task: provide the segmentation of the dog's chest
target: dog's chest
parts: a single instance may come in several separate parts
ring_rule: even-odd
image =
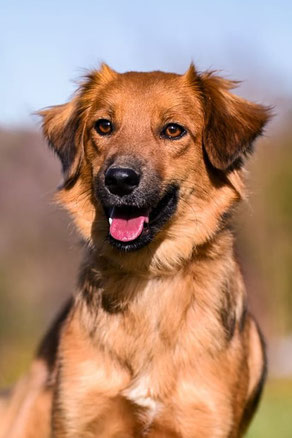
[[[131,385],[122,392],[123,396],[133,403],[144,409],[143,416],[148,424],[152,423],[155,418],[161,410],[163,406],[163,404],[156,395],[150,380],[149,376],[143,376],[134,380]]]

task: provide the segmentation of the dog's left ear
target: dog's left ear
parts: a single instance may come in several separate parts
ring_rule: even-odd
[[[56,152],[60,159],[62,166],[64,181],[63,187],[68,186],[74,180],[78,174],[79,169],[83,152],[82,143],[83,134],[80,119],[80,115],[77,106],[77,98],[74,98],[66,104],[54,106],[40,111],[38,113],[42,118],[43,121],[42,126],[44,135],[52,149]]]
[[[205,123],[203,137],[204,147],[210,162],[216,168],[222,170],[228,170],[232,165],[236,164],[241,165],[244,157],[252,151],[252,145],[254,140],[263,133],[263,129],[271,116],[271,108],[250,102],[231,93],[229,90],[237,86],[238,82],[226,80],[209,72],[200,74],[196,72],[192,64],[185,76],[199,92],[202,101],[205,117]]]

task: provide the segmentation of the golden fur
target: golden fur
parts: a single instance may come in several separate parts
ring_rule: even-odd
[[[89,73],[70,103],[42,110],[44,135],[59,156],[63,165],[64,183],[57,195],[57,200],[68,209],[88,245],[87,255],[81,271],[78,291],[74,301],[54,325],[42,344],[30,374],[6,403],[0,433],[0,438],[127,438],[133,437],[166,438],[237,438],[243,435],[257,405],[265,373],[265,364],[263,343],[256,324],[246,309],[245,290],[239,268],[234,256],[234,239],[229,225],[233,206],[244,197],[243,170],[244,159],[269,118],[269,109],[230,94],[235,84],[210,73],[199,74],[192,65],[185,75],[156,72],[118,74],[103,64],[100,70]],[[151,175],[159,177],[161,197],[170,183],[180,188],[175,212],[144,248],[125,253],[110,245],[107,239],[109,225],[99,198],[94,191],[94,183],[109,161],[114,159],[120,165],[126,165],[133,157],[142,161],[148,185],[153,184]],[[187,134],[174,142],[158,135],[162,126],[172,121],[187,127]],[[95,121],[100,118],[115,120],[116,134],[100,137],[94,128]]]

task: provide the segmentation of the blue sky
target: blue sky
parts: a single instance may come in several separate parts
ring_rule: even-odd
[[[100,61],[105,61],[118,71],[159,69],[180,72],[185,71],[192,59],[201,70],[209,68],[218,69],[228,77],[245,80],[240,93],[256,100],[268,103],[272,97],[292,96],[292,2],[281,0],[276,1],[248,0],[180,0],[116,1],[84,0],[74,1],[0,0],[0,52],[1,58],[0,79],[0,126],[36,123],[30,113],[40,108],[66,101],[75,88],[73,81],[87,69],[98,66]]]

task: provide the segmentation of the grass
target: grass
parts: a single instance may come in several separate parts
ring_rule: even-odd
[[[270,380],[266,386],[260,406],[247,435],[247,438],[273,438],[277,437],[282,438],[292,438],[292,380]]]

